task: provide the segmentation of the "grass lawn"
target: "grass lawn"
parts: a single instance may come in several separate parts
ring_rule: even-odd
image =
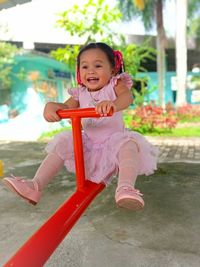
[[[200,127],[180,127],[182,128],[177,128],[173,129],[169,132],[163,132],[159,133],[161,132],[148,133],[147,135],[152,136],[164,136],[168,137],[166,136],[181,137],[200,137]]]
[[[60,129],[55,130],[48,132],[46,132],[42,133],[42,134],[38,139],[38,141],[47,141],[57,134],[64,131],[69,131],[71,130],[71,126],[67,126],[69,127],[64,127]]]
[[[188,123],[188,126],[182,127],[181,125],[178,127],[171,130],[172,131],[164,132],[160,131],[151,133],[147,133],[144,135],[153,136],[159,136],[183,137],[200,137],[200,123],[194,123],[190,125],[190,123]],[[48,132],[44,133],[40,136],[39,141],[47,141],[52,138],[52,137],[58,133],[63,131],[67,131],[71,130],[71,129],[70,125],[69,127],[65,127],[61,129]]]

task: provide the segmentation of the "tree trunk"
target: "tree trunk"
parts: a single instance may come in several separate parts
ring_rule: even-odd
[[[166,41],[165,32],[163,24],[163,5],[162,0],[157,0],[156,3],[155,9],[156,13],[157,36],[157,62],[158,82],[158,101],[160,106],[164,108],[165,106],[165,47]]]
[[[187,0],[176,0],[176,65],[177,85],[177,97],[176,106],[180,106],[184,105],[187,101],[186,100],[186,88],[187,68],[187,41],[186,37],[187,15]]]

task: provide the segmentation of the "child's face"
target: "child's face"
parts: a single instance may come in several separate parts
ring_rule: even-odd
[[[106,54],[101,50],[97,48],[93,48],[95,49],[90,49],[82,53],[80,57],[80,75],[81,81],[84,85],[86,87],[90,90],[98,90],[105,86],[110,80],[114,73],[114,69],[111,65],[108,59]]]

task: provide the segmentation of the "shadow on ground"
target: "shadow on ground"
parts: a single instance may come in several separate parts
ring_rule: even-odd
[[[146,205],[144,210],[139,212],[131,212],[116,208],[114,198],[116,180],[98,196],[48,261],[45,266],[90,267],[106,266],[111,267],[163,267],[167,266],[198,267],[200,260],[200,177],[200,165],[196,164],[174,163],[163,164],[159,164],[158,170],[154,175],[138,177],[137,187],[143,192]],[[64,168],[59,175],[49,184],[44,193],[41,202],[35,207],[31,206],[8,191],[0,184],[0,212],[1,216],[0,233],[0,264],[4,263],[38,228],[62,203],[75,190],[75,177],[71,174],[66,174]],[[4,161],[5,175],[12,173],[26,178],[32,177],[45,154],[43,150],[45,143],[34,143],[12,142],[10,143],[1,143],[0,150],[0,159]]]

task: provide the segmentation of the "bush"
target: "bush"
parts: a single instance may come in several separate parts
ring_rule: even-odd
[[[8,44],[10,43],[2,42],[0,40],[0,89],[10,89],[11,83],[11,81],[12,69],[15,63],[15,61],[14,57],[20,50],[14,45]]]
[[[175,111],[171,110],[168,112],[166,111],[162,108],[157,106],[153,103],[150,103],[150,104],[125,111],[124,115],[124,119],[126,127],[139,132],[143,134],[156,132],[158,133],[169,132],[174,128],[175,128],[178,121],[178,119]]]
[[[188,122],[200,121],[200,105],[193,105],[187,104],[185,105],[176,109],[177,117],[180,122]]]

